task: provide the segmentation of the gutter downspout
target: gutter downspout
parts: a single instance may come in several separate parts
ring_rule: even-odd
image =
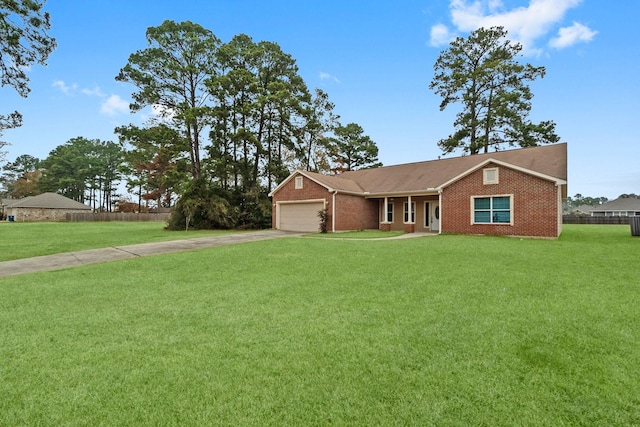
[[[332,197],[332,233],[335,233],[336,231],[335,222],[336,202],[336,195],[338,191],[337,190],[333,190]]]
[[[442,232],[443,217],[442,200],[442,189],[439,189],[438,191],[439,205],[440,215],[439,223],[440,221],[438,234],[441,234]]]

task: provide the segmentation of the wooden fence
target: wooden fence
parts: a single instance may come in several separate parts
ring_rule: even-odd
[[[66,221],[73,222],[100,222],[119,221],[138,222],[161,221],[168,221],[171,213],[67,213],[65,217]]]
[[[629,224],[632,217],[626,216],[591,216],[569,215],[563,215],[563,223],[566,224]]]

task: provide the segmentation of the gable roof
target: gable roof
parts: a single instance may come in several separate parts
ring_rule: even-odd
[[[56,193],[47,192],[49,193],[43,193],[39,195],[26,197],[21,199],[12,200],[5,205],[10,208],[39,208],[62,209],[91,210],[90,206],[78,202]],[[10,200],[5,199],[5,203]]]
[[[407,193],[431,191],[435,192],[466,175],[492,162],[497,164],[516,169],[546,179],[554,181],[558,184],[566,184],[567,176],[567,143],[556,144],[488,153],[404,164],[345,172],[338,176],[332,176],[309,172],[297,171],[270,193],[273,194],[297,174],[301,174],[331,190],[364,195]]]
[[[315,172],[296,170],[283,181],[273,190],[269,194],[270,197],[281,188],[291,181],[295,176],[302,175],[324,187],[330,192],[337,191],[362,195],[364,191],[355,181],[342,178],[342,175],[338,176],[334,175],[326,175]]]
[[[640,199],[633,197],[620,197],[620,198],[610,201],[598,206],[592,207],[591,212],[614,211],[640,211]]]

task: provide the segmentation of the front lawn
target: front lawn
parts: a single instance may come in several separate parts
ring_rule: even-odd
[[[412,239],[368,240],[288,238],[135,259],[59,271],[0,278],[0,425],[447,425],[515,426],[640,425],[640,238],[630,236],[628,226],[567,226],[558,241],[447,235]]]
[[[360,230],[356,231],[352,231],[331,233],[313,233],[305,235],[305,237],[320,238],[350,239],[381,239],[385,238],[396,237],[405,234],[404,232],[400,231],[392,231],[370,230]]]
[[[9,260],[81,250],[150,242],[209,236],[224,232],[218,231],[199,230],[181,231],[168,231],[164,229],[166,223],[162,222],[82,222],[78,223],[68,222],[0,222],[0,262]]]

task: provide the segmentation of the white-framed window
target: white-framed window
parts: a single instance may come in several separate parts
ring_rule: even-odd
[[[386,222],[391,223],[395,222],[394,221],[394,208],[393,210],[394,205],[393,202],[388,202],[386,208],[385,217],[386,215]]]
[[[411,202],[410,207],[408,202],[404,202],[404,223],[415,223],[415,202]]]
[[[497,168],[486,168],[484,169],[483,170],[483,184],[487,185],[492,184],[498,184],[499,182],[499,169]]]
[[[425,228],[429,228],[430,226],[430,204],[429,202],[425,202],[424,205],[424,226]]]
[[[303,178],[302,176],[299,176],[295,177],[295,189],[303,189]]]
[[[501,195],[499,196],[475,196],[471,198],[472,224],[500,224],[513,225],[513,197],[510,195]]]

